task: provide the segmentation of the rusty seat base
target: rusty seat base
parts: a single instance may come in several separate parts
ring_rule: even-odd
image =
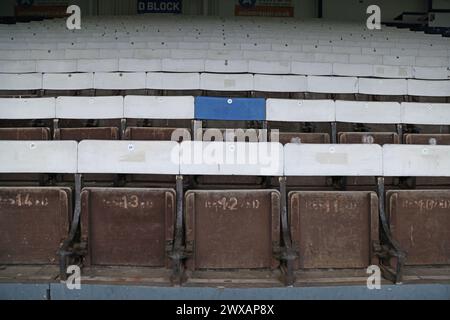
[[[110,284],[119,285],[123,284],[130,285],[141,285],[158,286],[171,287],[172,285],[170,280],[171,270],[164,268],[138,267],[123,267],[93,266],[91,267],[86,267],[82,269],[82,273],[81,282],[87,284]]]
[[[241,269],[237,270],[203,270],[187,271],[187,282],[182,285],[186,287],[213,287],[217,286],[229,288],[260,288],[285,287],[282,281],[283,277],[280,269],[268,270],[256,270]]]
[[[295,287],[312,286],[330,286],[353,285],[366,285],[368,276],[369,276],[364,268],[359,268],[355,269],[319,269],[299,270],[294,273],[296,280],[294,284]],[[382,278],[382,284],[391,285],[392,282]]]
[[[44,282],[42,281],[51,282],[57,280],[59,276],[59,266],[55,265],[12,265],[4,266],[0,265],[0,283],[23,283]]]
[[[446,283],[450,283],[450,266],[413,266],[404,267],[403,274],[403,283],[437,283],[441,284]]]

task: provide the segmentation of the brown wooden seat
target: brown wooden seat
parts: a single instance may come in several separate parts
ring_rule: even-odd
[[[178,142],[182,142],[184,137],[191,137],[190,129],[165,128],[159,127],[128,127],[125,132],[125,139],[129,140],[133,140],[160,141],[172,141],[172,138],[176,136]]]
[[[404,140],[406,144],[429,145],[450,145],[450,134],[404,134]],[[450,178],[442,177],[417,177],[414,182],[416,186],[427,188],[446,186],[450,186]]]
[[[88,253],[85,258],[86,266],[132,266],[167,267],[169,262],[166,248],[170,247],[174,234],[173,230],[175,213],[175,191],[171,189],[143,189],[121,188],[84,188],[81,197],[82,208],[81,219],[82,240],[87,243]]]
[[[375,193],[371,192],[300,192],[294,191],[289,194],[290,224],[294,248],[298,250],[299,256],[295,263],[296,269],[347,268],[365,268],[373,264],[377,264],[377,259],[373,253],[373,245],[378,239],[378,199]]]
[[[397,133],[385,132],[340,132],[338,135],[338,139],[339,143],[344,144],[363,144],[365,143],[382,145],[387,144],[399,144],[399,138]]]
[[[326,143],[330,143],[330,138],[329,134],[325,133],[312,133],[290,132],[280,132],[278,136],[279,142],[284,145],[288,143],[308,143],[317,144]],[[271,142],[278,142],[272,140],[275,138],[271,135]]]
[[[50,128],[45,128],[34,128],[0,128],[0,140],[49,140],[50,134]]]
[[[280,196],[278,192],[273,190],[240,190],[238,191],[189,191],[186,195],[186,240],[188,250],[192,250],[192,254],[185,263],[189,270],[206,269],[276,269],[280,263],[274,256],[274,247],[279,246],[280,236]]]
[[[9,265],[20,264],[24,265],[41,264],[58,264],[57,252],[63,240],[67,237],[71,212],[71,190],[67,188],[21,187],[0,187],[0,264]]]
[[[450,265],[450,190],[401,190],[387,192],[387,212],[390,218],[390,224],[393,236],[399,243],[401,247],[405,250],[407,254],[405,264],[410,266],[431,265]]]
[[[120,138],[119,131],[117,127],[98,127],[93,128],[60,128],[55,130],[54,135],[54,140],[70,140],[74,141],[91,140],[116,140]]]

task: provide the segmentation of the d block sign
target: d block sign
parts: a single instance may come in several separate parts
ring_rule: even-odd
[[[138,0],[137,5],[138,3],[138,13],[171,13],[178,14],[182,13],[182,0]]]

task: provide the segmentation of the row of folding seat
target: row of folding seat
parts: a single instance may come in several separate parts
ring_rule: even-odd
[[[384,61],[371,61],[373,57],[377,60],[377,56],[362,56],[358,62],[348,62],[347,56],[337,55],[339,62],[325,62],[325,60],[336,58],[336,55],[321,55],[320,59],[313,59],[309,63],[306,58],[301,61],[279,61],[263,59],[265,52],[259,52],[261,59],[255,57],[248,59],[227,59],[223,56],[218,59],[200,59],[201,53],[195,58],[188,57],[184,59],[180,56],[172,59],[167,58],[161,59],[154,58],[148,59],[132,59],[128,58],[112,59],[44,60],[1,60],[0,73],[63,73],[86,72],[196,72],[233,73],[244,73],[286,75],[322,75],[349,76],[408,79],[407,78],[444,80],[449,78],[449,71],[447,66],[449,62],[449,58],[429,58],[423,59],[422,66],[407,66],[403,63],[394,65]],[[188,55],[197,56],[196,52],[190,52]],[[392,57],[392,62],[400,57]],[[268,58],[272,59],[271,52]]]
[[[446,104],[343,101],[321,100],[251,99],[242,98],[127,96],[106,97],[74,97],[15,99],[0,99],[0,136],[0,140],[74,140],[79,141],[87,139],[116,140],[161,140],[184,141],[188,140],[223,141],[278,141],[282,143],[341,143],[394,144],[401,143],[447,145],[450,141],[448,127],[450,118]],[[289,185],[327,186],[331,183],[325,179],[306,181],[289,181]],[[361,179],[354,181],[350,179],[346,181],[346,186],[374,185],[374,181]],[[426,183],[419,179],[418,184],[435,186],[449,184],[446,180],[431,180]],[[89,177],[89,181],[113,181],[115,177]],[[203,179],[199,184],[216,184],[216,179]],[[261,185],[259,180],[245,184]],[[245,182],[238,179],[233,182],[239,184]],[[1,180],[11,180],[10,176]]]
[[[213,39],[209,42],[192,41],[188,39],[178,43],[170,42],[166,39],[158,42],[118,41],[109,42],[104,40],[102,41],[88,40],[79,44],[72,42],[59,44],[60,48],[55,48],[54,45],[40,42],[36,44],[29,44],[35,48],[14,48],[11,44],[0,47],[0,59],[9,60],[32,59],[69,59],[84,58],[88,59],[111,58],[145,58],[150,56],[156,58],[173,57],[186,55],[186,52],[192,51],[188,58],[196,53],[198,58],[215,58],[214,51],[220,51],[223,57],[229,59],[251,57],[252,53],[256,55],[261,52],[274,55],[279,54],[283,60],[289,59],[298,60],[307,57],[313,62],[322,56],[328,57],[328,62],[348,62],[352,56],[369,56],[390,65],[422,66],[426,57],[439,58],[448,61],[448,49],[422,49],[417,52],[412,49],[405,49],[347,46],[343,43],[339,45],[319,45],[305,41],[301,44],[277,43],[258,43],[247,38],[246,44],[238,44],[222,39]],[[108,53],[108,49],[117,49],[117,53]],[[86,44],[87,48],[80,48]]]
[[[372,35],[376,37],[386,37],[391,36],[395,39],[400,37],[405,34],[411,34],[411,39],[402,38],[405,42],[413,40],[426,38],[430,39],[440,37],[435,35],[425,35],[420,32],[413,32],[386,26],[381,30],[373,31],[367,30],[363,24],[349,23],[338,23],[331,21],[298,20],[286,21],[267,19],[252,20],[251,18],[242,18],[239,20],[234,20],[220,18],[208,19],[203,19],[200,17],[196,20],[181,17],[169,18],[166,20],[155,18],[150,21],[137,18],[134,20],[128,19],[124,16],[109,20],[94,20],[88,17],[84,18],[84,28],[78,32],[82,34],[91,32],[108,33],[122,33],[147,30],[160,30],[166,33],[179,34],[200,31],[215,33],[220,33],[223,31],[233,31],[237,34],[244,28],[250,31],[263,33],[268,30],[272,33],[279,31],[284,31],[288,34],[293,32],[304,33],[310,32],[334,34],[344,34],[355,37],[361,37],[365,35]],[[64,32],[65,26],[60,22],[66,22],[62,19],[56,19],[51,22],[47,21],[23,24],[18,24],[11,26],[6,26],[0,30],[16,30],[19,32],[27,32],[33,29],[40,31],[60,32]]]
[[[142,72],[108,73],[100,72],[98,73],[60,73],[0,74],[0,90],[6,91],[61,90],[137,90],[144,89],[167,90],[203,90],[233,92],[259,91],[264,92],[303,92],[337,94],[357,94],[399,96],[450,97],[450,80],[385,79],[349,77],[306,76],[282,75],[195,73],[174,73]]]
[[[173,120],[228,120],[284,122],[330,122],[380,124],[443,125],[449,125],[450,109],[448,104],[432,103],[411,103],[317,100],[242,98],[198,97],[186,96],[136,96],[86,97],[69,97],[64,96],[56,98],[0,98],[0,119],[4,120],[45,119],[156,119]]]
[[[169,38],[159,39],[146,38],[142,39],[137,37],[129,38],[120,38],[116,37],[112,39],[104,37],[98,38],[75,39],[71,41],[66,38],[56,42],[50,42],[46,39],[36,38],[36,41],[24,40],[19,41],[11,37],[0,45],[0,50],[15,50],[19,51],[34,50],[64,50],[68,49],[77,50],[83,55],[90,54],[92,58],[97,58],[99,54],[96,49],[187,49],[218,50],[265,51],[281,52],[306,53],[350,54],[361,55],[411,56],[410,63],[414,64],[414,57],[425,57],[430,56],[449,57],[449,50],[447,45],[438,45],[419,48],[407,48],[377,47],[373,44],[332,40],[324,41],[310,40],[282,41],[274,39],[267,39],[263,40],[246,37],[241,39],[224,35],[220,37],[199,37],[192,39],[188,38],[179,40]]]
[[[194,36],[173,36],[169,35],[163,36],[158,34],[153,36],[139,36],[138,34],[130,36],[110,35],[94,35],[83,37],[70,35],[63,37],[55,35],[50,38],[43,36],[23,37],[15,35],[2,39],[4,41],[0,47],[1,50],[62,50],[66,49],[83,50],[106,49],[192,49],[214,50],[216,49],[227,50],[269,51],[327,53],[368,54],[377,55],[403,55],[420,57],[431,56],[438,56],[447,57],[449,48],[445,40],[428,44],[415,45],[411,43],[393,43],[371,38],[369,42],[363,42],[330,36],[327,38],[319,39],[296,34],[295,38],[266,38],[256,34],[238,37],[230,34],[212,35],[198,34]]]
[[[169,267],[172,259],[176,279],[181,276],[183,265],[190,271],[206,269],[277,269],[283,262],[287,263],[286,284],[293,284],[293,270],[324,269],[356,269],[379,263],[396,282],[402,280],[399,265],[405,264],[405,256],[397,242],[407,251],[406,266],[436,265],[449,266],[448,213],[449,191],[407,191],[395,190],[387,193],[389,220],[385,220],[383,188],[376,194],[368,191],[348,192],[292,191],[287,198],[285,189],[273,190],[190,191],[185,193],[179,183],[183,175],[300,176],[450,176],[450,151],[448,146],[427,146],[323,145],[304,145],[267,143],[139,142],[117,142],[83,141],[78,145],[74,142],[0,142],[1,149],[8,151],[0,154],[0,172],[104,173],[177,174],[177,189],[119,188],[81,188],[81,176],[77,175],[75,212],[71,220],[70,200],[71,194],[67,188],[0,188],[0,204],[5,221],[2,225],[0,264],[56,264],[55,250],[64,242],[60,250],[63,278],[67,256],[82,255],[85,266],[126,266]],[[38,224],[29,224],[30,213]],[[75,238],[81,224],[81,239]],[[398,259],[391,265],[390,258]],[[384,185],[379,177],[379,186]]]
[[[131,173],[150,174],[153,169],[155,174],[181,175],[223,175],[302,176],[383,176],[387,177],[414,176],[449,176],[450,162],[448,162],[450,146],[424,145],[383,145],[353,144],[349,145],[327,144],[287,144],[283,146],[275,141],[270,143],[185,141],[180,143],[172,141],[108,141],[86,140],[79,143],[72,141],[2,141],[1,168],[2,173],[119,173]],[[348,151],[352,156],[345,155]]]

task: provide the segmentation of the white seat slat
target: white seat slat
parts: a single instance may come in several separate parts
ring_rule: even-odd
[[[266,75],[254,74],[254,83],[253,90],[257,91],[272,92],[305,92],[307,89],[307,80],[306,76],[286,75]]]
[[[99,51],[99,49],[64,49],[65,55],[64,54],[65,59],[96,59],[100,58]]]
[[[288,61],[266,61],[250,60],[249,63],[249,72],[251,73],[262,74],[290,74],[291,72],[291,63]]]
[[[331,63],[306,62],[292,61],[291,66],[291,70],[293,74],[312,75],[332,75],[333,68]]]
[[[55,60],[66,59],[70,59],[65,57],[65,50],[31,50],[31,51],[30,55],[32,59],[37,59],[37,60],[41,59],[46,60]],[[76,57],[75,57],[71,59],[77,59]]]
[[[106,141],[86,140],[79,143],[78,150],[78,173],[105,173],[128,174],[166,174],[175,175],[179,174],[179,143],[170,141]]]
[[[32,59],[32,54],[31,50],[15,50],[1,49],[0,52],[0,59],[5,60],[27,60]]]
[[[382,95],[407,95],[407,80],[403,79],[377,79],[363,78],[359,78],[359,93],[363,94]]]
[[[119,71],[118,64],[118,59],[81,59],[77,60],[77,71],[80,72],[114,72]]]
[[[383,145],[384,176],[403,177],[413,177],[417,176],[432,177],[450,177],[450,146],[418,145]]]
[[[228,73],[247,73],[249,69],[249,64],[247,60],[237,60],[233,59],[229,60],[207,59],[205,61],[205,72]]]
[[[0,173],[77,173],[77,142],[73,141],[0,141],[0,167]]]
[[[36,71],[36,61],[34,60],[0,60],[0,73],[35,73]]]
[[[155,96],[126,96],[124,102],[124,117],[132,119],[134,118],[139,119],[145,118],[152,119],[194,119],[194,97],[190,96],[171,97],[167,96],[163,96],[159,97]]]
[[[326,63],[349,63],[349,55],[345,54],[322,53],[321,53],[315,53],[314,56],[314,60],[315,62]]]
[[[307,76],[308,87],[308,91],[318,93],[343,93],[358,93],[358,79],[355,77],[327,77],[311,76]]]
[[[208,56],[208,52],[207,50],[193,49],[172,49],[169,56],[172,58],[177,59],[206,59]],[[165,55],[161,57],[168,57]]]
[[[374,71],[374,75],[375,77],[386,78],[399,78],[401,79],[410,78],[413,76],[412,67],[402,66],[396,66],[380,65],[377,65],[373,66]]]
[[[198,90],[200,87],[200,73],[170,73],[148,72],[146,80],[146,89],[171,90]]]
[[[371,102],[349,101],[336,101],[336,122],[355,123],[360,123],[391,124],[401,124],[401,108],[400,103],[390,102]]]
[[[417,66],[413,68],[414,79],[438,80],[445,80],[449,78],[449,69],[445,67],[419,67]]]
[[[44,73],[43,76],[43,89],[50,90],[77,90],[90,89],[94,88],[94,73],[67,73],[69,74],[61,73]]]
[[[209,48],[212,50],[240,50],[240,44],[236,43],[226,42],[210,42],[209,44]]]
[[[127,58],[133,58],[135,54],[135,50],[133,49],[120,49],[116,50],[106,49],[100,49],[99,52],[99,58],[102,59],[108,59]],[[90,60],[92,59],[87,59]]]
[[[389,45],[386,46],[389,46],[384,48],[377,44],[373,44],[376,46],[372,47],[363,47],[362,50],[362,55],[378,55],[376,56],[390,55],[390,50]]]
[[[119,90],[144,89],[146,84],[146,72],[129,72],[107,73],[99,72],[95,73],[94,80],[94,89]]]
[[[55,118],[55,98],[0,98],[0,119],[51,119]]]
[[[333,100],[303,100],[281,99],[268,99],[266,103],[266,117],[267,121],[296,122],[335,122],[335,104]]]
[[[450,96],[450,80],[433,81],[431,80],[420,80],[408,79],[408,94],[414,96],[424,96],[441,97],[445,97]]]
[[[77,61],[75,60],[37,60],[36,63],[36,70],[37,72],[46,73],[67,73],[76,72],[77,70]]]
[[[416,66],[427,67],[445,67],[449,64],[449,60],[448,57],[416,57]]]
[[[350,76],[363,77],[365,76],[370,77],[374,75],[374,70],[373,65],[369,64],[361,64],[339,63],[334,63],[333,66],[333,75],[344,76]]]
[[[381,176],[383,171],[382,158],[382,148],[378,145],[357,145],[303,144],[288,144],[284,147],[285,152],[284,157],[285,161],[284,170],[286,176]]]
[[[162,59],[162,69],[157,71],[172,72],[203,72],[205,69],[205,61],[202,59]]]
[[[213,142],[191,141],[183,141],[180,146],[180,173],[188,175],[229,175],[252,176],[279,176],[283,175],[283,148],[281,144],[277,143],[255,143],[233,142]]]
[[[227,91],[249,91],[253,90],[253,75],[249,74],[216,74],[204,73],[200,75],[200,89],[206,90]]]
[[[160,59],[138,59],[123,58],[119,59],[119,70],[123,72],[155,71],[161,71],[162,69],[162,64]]]
[[[10,74],[2,73],[0,76],[0,90],[38,90],[42,89],[42,73],[14,74]]]
[[[119,96],[103,97],[67,97],[63,96],[56,99],[56,118],[63,119],[116,119],[123,118],[123,97]]]
[[[402,123],[407,124],[437,125],[450,125],[450,104],[426,103],[401,103],[402,115]]]
[[[134,52],[133,53],[132,56],[126,58],[145,59],[159,59],[162,57],[167,57],[171,55],[171,50],[169,49],[135,49],[130,51]]]
[[[383,57],[383,64],[386,65],[405,66],[413,66],[415,63],[415,56],[394,56],[386,55],[384,56]]]
[[[350,55],[349,58],[349,63],[362,64],[370,64],[374,65],[378,64],[382,64],[382,56],[369,54],[367,55]]]

